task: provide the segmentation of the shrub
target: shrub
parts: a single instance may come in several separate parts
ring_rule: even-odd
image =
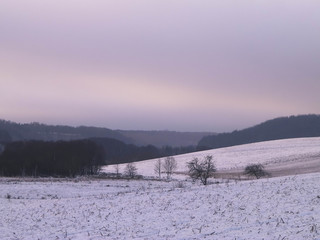
[[[261,164],[250,164],[245,167],[244,173],[245,175],[254,176],[258,179],[264,176],[270,176],[270,174],[266,171],[264,170],[264,166]]]

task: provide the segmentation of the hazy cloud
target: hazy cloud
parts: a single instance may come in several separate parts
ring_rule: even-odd
[[[269,118],[284,115],[310,113],[320,113],[320,67],[320,26],[319,1],[205,1],[197,2],[189,0],[179,1],[165,1],[136,0],[114,1],[92,0],[47,1],[33,0],[28,1],[4,0],[0,2],[0,72],[1,118],[19,121],[43,121],[53,123],[99,125],[113,128],[144,129],[206,130],[219,131],[241,128]]]

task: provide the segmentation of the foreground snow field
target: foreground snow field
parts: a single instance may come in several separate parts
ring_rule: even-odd
[[[320,239],[320,173],[302,175],[259,180],[217,183],[206,186],[202,186],[185,181],[181,184],[175,181],[171,182],[166,182],[139,180],[128,181],[124,180],[113,180],[49,181],[23,181],[12,179],[0,178],[0,240],[17,239],[21,240],[94,239],[235,239]]]

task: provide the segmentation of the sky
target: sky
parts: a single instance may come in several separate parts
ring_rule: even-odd
[[[148,130],[202,131],[222,132],[245,128],[276,117],[311,113],[320,114],[320,0],[200,0],[53,0],[0,0],[0,118],[23,123],[36,122],[77,126],[81,125],[105,127],[113,129]]]

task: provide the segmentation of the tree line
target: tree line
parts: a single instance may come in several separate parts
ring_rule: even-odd
[[[151,145],[139,147],[131,144],[127,144],[115,139],[107,138],[93,138],[84,140],[62,141],[20,141],[7,143],[0,150],[0,175],[7,176],[72,176],[90,174],[96,174],[103,165],[117,164],[134,162],[184,153],[194,150],[196,147],[171,147],[157,148]]]
[[[195,157],[190,161],[185,164],[188,170],[187,174],[194,182],[198,180],[204,185],[207,185],[210,178],[214,178],[214,175],[217,170],[215,163],[212,155],[207,155],[200,159]],[[172,173],[177,173],[178,163],[173,156],[169,156],[163,159],[159,158],[154,163],[154,167],[153,169],[159,180],[163,179],[161,174],[165,174],[167,180],[171,179]],[[272,175],[267,171],[265,170],[263,164],[253,163],[247,165],[244,170],[242,174],[250,177],[254,177],[258,179],[262,177],[269,177]],[[143,175],[137,175],[138,170],[135,163],[129,163],[125,166],[123,174],[120,173],[119,165],[114,165],[115,171],[116,171],[115,176],[118,178],[122,177],[129,178],[139,178]]]
[[[316,137],[320,136],[320,115],[303,115],[299,116],[296,116],[277,118],[243,130],[238,131],[234,131],[230,133],[222,133],[217,135],[207,136],[201,139],[198,144],[197,150],[202,150],[226,147],[231,146],[250,143],[273,140],[282,139],[292,138],[307,137]]]
[[[68,176],[73,177],[77,175],[91,175],[96,174],[104,163],[104,153],[102,148],[94,142],[89,140],[77,140],[68,142],[64,141],[53,142],[35,141],[25,141],[15,142],[7,144],[4,150],[0,156],[0,174],[4,176]]]

